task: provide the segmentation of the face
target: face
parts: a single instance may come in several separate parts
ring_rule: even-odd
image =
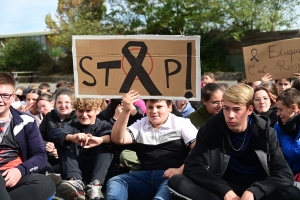
[[[40,113],[44,115],[45,115],[52,110],[54,106],[54,102],[52,101],[50,102],[46,100],[39,100],[37,103],[37,108]]]
[[[277,108],[278,109],[277,114],[278,116],[282,121],[284,123],[288,122],[299,110],[298,106],[295,104],[293,104],[289,107],[288,108],[285,104],[284,106],[283,102],[280,100],[276,102]]]
[[[73,108],[72,110],[71,100],[69,96],[67,95],[61,95],[57,97],[55,102],[55,106],[57,110],[60,115],[60,117],[65,117],[69,115],[72,112]]]
[[[261,82],[262,81],[255,81],[253,82],[252,83],[252,88],[254,89],[260,86]]]
[[[264,113],[268,111],[269,110],[271,105],[271,101],[266,91],[264,90],[261,90],[257,91],[254,95],[254,107],[258,114]]]
[[[207,75],[204,75],[203,78],[203,82],[207,84],[208,83],[213,83],[214,82],[214,78],[213,80],[210,76]]]
[[[8,118],[9,114],[9,108],[15,97],[14,90],[13,86],[4,84],[6,85],[0,85],[0,94],[1,94],[4,96],[6,96],[7,100],[3,100],[0,96],[0,119],[4,119]],[[4,95],[2,94],[6,94],[8,95]],[[14,94],[11,96],[9,95]]]
[[[181,106],[180,107],[185,105],[186,103],[187,105],[187,101],[185,100],[178,100],[177,102],[177,106]]]
[[[26,96],[26,103],[27,105],[31,105],[32,103],[32,105],[29,109],[31,113],[35,113],[37,110],[36,102],[38,97],[39,97],[39,95],[35,93],[28,93]]]
[[[23,91],[21,89],[17,89],[15,92],[16,95],[22,96],[23,95]]]
[[[88,110],[90,109],[82,110],[76,110],[76,114],[79,122],[84,125],[87,125],[94,124],[96,120],[96,116],[100,113],[100,108],[96,109]]]
[[[223,111],[225,119],[226,122],[229,129],[236,133],[239,133],[244,131],[247,127],[247,120],[248,116],[252,114],[253,110],[253,106],[252,105],[247,108],[247,107],[242,105],[236,104],[228,100],[224,99],[223,107]]]
[[[289,88],[291,88],[291,84],[288,80],[284,79],[280,79],[276,82],[278,83],[276,84],[278,88],[279,92],[280,93],[285,90]]]
[[[154,128],[156,128],[164,124],[167,119],[169,114],[172,110],[172,105],[167,105],[166,101],[162,100],[155,102],[146,101],[146,114],[151,123]]]
[[[212,94],[211,98],[207,101],[203,100],[203,105],[204,103],[205,107],[209,114],[214,115],[218,113],[222,108],[223,102],[223,91],[219,90],[215,91],[217,92],[212,93]]]

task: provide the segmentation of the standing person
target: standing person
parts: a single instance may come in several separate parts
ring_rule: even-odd
[[[146,106],[146,113],[147,117],[142,118],[127,128],[127,123],[131,112],[134,108],[134,102],[139,99],[139,93],[136,91],[130,91],[122,97],[123,106],[123,110],[118,119],[115,123],[112,130],[112,141],[116,144],[122,145],[129,144],[135,144],[137,156],[140,161],[140,171],[133,171],[128,174],[120,174],[110,179],[107,184],[107,199],[141,199],[145,200],[150,199],[161,199],[168,200],[173,198],[167,186],[168,179],[176,174],[181,174],[183,169],[183,163],[191,148],[193,148],[197,130],[192,124],[189,119],[178,117],[170,113],[172,110],[172,100],[145,100]]]
[[[176,194],[186,199],[201,200],[205,199],[214,200],[300,200],[300,191],[297,187],[293,186],[293,174],[286,161],[279,146],[275,130],[269,126],[269,119],[265,117],[258,117],[253,111],[253,90],[250,86],[243,84],[235,84],[225,91],[223,98],[223,110],[209,119],[200,129],[197,135],[196,144],[186,160],[183,175],[178,175],[171,178],[169,182],[169,188]]]
[[[48,155],[48,161],[52,167],[51,169],[51,167],[47,169],[49,173],[51,172],[60,173],[58,156],[56,147],[55,147],[54,143],[49,141],[48,135],[51,129],[62,127],[64,125],[68,124],[73,120],[77,118],[77,117],[72,105],[72,101],[75,98],[74,93],[72,90],[65,88],[60,88],[62,89],[58,89],[55,95],[54,101],[55,105],[55,108],[48,113],[46,115],[42,121],[39,127]]]
[[[278,109],[278,122],[274,127],[277,132],[277,136],[286,159],[294,174],[300,173],[300,153],[299,149],[300,145],[300,114],[299,116],[300,110],[300,91],[294,88],[289,89],[285,90],[281,93],[279,95],[276,100],[276,104]]]
[[[220,85],[216,83],[210,83],[205,86],[205,87],[201,89],[201,96],[203,105],[199,107],[196,111],[192,112],[188,117],[191,121],[194,126],[198,129],[212,116],[216,114],[222,109],[223,95],[223,91]]]
[[[60,184],[58,188],[62,197],[69,199],[85,199],[85,190],[87,190],[87,194],[90,200],[97,200],[104,199],[101,189],[103,184],[109,167],[113,157],[113,152],[110,143],[111,142],[110,135],[112,126],[108,122],[99,120],[97,117],[100,111],[100,106],[103,100],[102,99],[76,98],[72,104],[76,112],[77,120],[60,128],[51,129],[48,135],[50,141],[54,142],[57,148],[61,169],[62,178],[66,180]],[[84,182],[89,183],[86,188]]]
[[[41,136],[36,123],[33,117],[29,115],[16,110],[10,106],[15,96],[14,92],[15,82],[14,78],[10,75],[5,73],[0,73],[0,136],[0,171],[2,175],[0,178],[0,198],[3,200],[9,200],[7,199],[18,200],[47,199],[54,195],[55,191],[55,186],[51,179],[47,176],[36,173],[37,172],[44,168],[47,161],[47,157]]]

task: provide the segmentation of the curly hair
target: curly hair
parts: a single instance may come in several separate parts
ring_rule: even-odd
[[[72,103],[74,109],[77,110],[94,110],[100,108],[102,110],[106,108],[107,104],[105,100],[104,99],[92,98],[75,98]]]

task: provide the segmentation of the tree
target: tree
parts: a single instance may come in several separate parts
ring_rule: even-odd
[[[65,47],[71,47],[72,43],[72,35],[98,35],[103,33],[102,27],[100,22],[106,10],[105,6],[103,4],[105,0],[58,0],[58,7],[56,17],[58,20],[57,22],[50,14],[46,15],[45,21],[47,26],[55,35],[49,37],[50,40],[53,46],[58,47],[58,46]]]
[[[42,47],[39,42],[36,41],[28,38],[11,38],[13,39],[8,39],[5,44],[5,47],[0,50],[0,70],[3,71],[12,71],[16,70],[25,71],[34,71],[38,69],[38,68],[41,64],[41,59],[43,52]]]

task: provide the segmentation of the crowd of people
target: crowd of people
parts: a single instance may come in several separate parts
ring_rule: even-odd
[[[10,74],[0,73],[0,170],[2,174],[0,181],[0,195],[2,200],[29,199],[52,199],[57,193],[64,199],[82,200],[86,199],[95,200],[105,199],[112,200],[134,199],[141,200],[154,199],[169,200],[179,198],[201,200],[286,200],[300,200],[300,105],[300,74],[295,73],[295,80],[287,79],[272,80],[271,74],[267,74],[258,81],[249,83],[240,78],[237,84],[230,86],[217,82],[213,73],[205,72],[201,82],[201,101],[146,99],[140,99],[138,91],[131,90],[119,99],[76,98],[74,94],[74,83],[62,81],[56,84],[56,90],[52,92],[49,83],[15,88],[15,80]]]

